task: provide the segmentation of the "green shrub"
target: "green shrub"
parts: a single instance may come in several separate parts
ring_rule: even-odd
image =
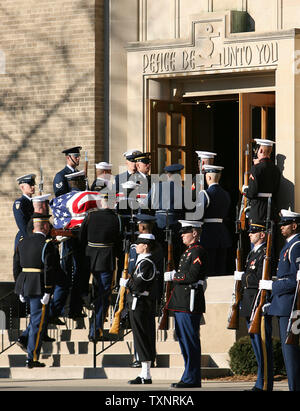
[[[230,363],[230,367],[233,373],[239,375],[257,374],[257,364],[256,359],[254,354],[249,335],[241,338],[233,344],[229,351]],[[281,349],[281,344],[279,338],[272,338],[273,351],[274,375],[285,375],[285,369],[284,362]]]

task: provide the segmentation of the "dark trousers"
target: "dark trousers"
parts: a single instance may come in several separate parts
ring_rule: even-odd
[[[112,282],[113,272],[95,272],[93,274],[95,282],[96,290],[96,295],[97,295],[95,303],[95,326],[94,325],[94,321],[91,322],[90,333],[90,337],[95,337],[95,327],[96,325],[96,337],[100,337],[103,330],[103,326],[109,305],[109,300],[111,293],[111,288]]]
[[[264,316],[264,326],[265,340],[266,354],[267,352],[266,361],[264,358],[263,343],[261,334],[250,334],[250,338],[252,347],[257,361],[258,366],[257,379],[255,385],[256,388],[263,389],[264,387],[265,374],[267,379],[267,384],[266,391],[273,391],[273,379],[274,375],[273,368],[273,360],[272,337],[272,317],[268,316]],[[249,319],[246,319],[247,326],[248,330],[250,325]],[[265,369],[265,364],[267,368]]]
[[[180,312],[174,312],[175,318],[175,330],[184,360],[185,367],[184,372],[181,378],[182,382],[190,384],[201,384],[201,352],[200,337],[199,335],[201,314]]]
[[[287,333],[287,329],[289,317],[278,317],[280,334],[281,343],[283,356],[288,379],[289,391],[300,391],[300,347],[297,345],[291,345],[285,344]]]
[[[154,303],[150,300],[148,298],[140,297],[135,309],[133,311],[129,305],[129,316],[133,334],[134,345],[138,360],[142,362],[149,361],[154,361],[156,355],[155,342],[155,338],[153,338],[153,334],[155,334],[155,322]]]
[[[205,248],[208,254],[208,264],[207,275],[210,276],[225,275],[227,272],[227,257],[228,249],[226,248]]]
[[[28,360],[38,361],[42,344],[43,337],[45,334],[47,327],[48,309],[48,305],[42,305],[41,302],[42,295],[38,296],[26,297],[27,302],[30,307],[30,322],[27,328],[27,333],[25,330],[25,334],[28,338],[27,349],[27,356]]]

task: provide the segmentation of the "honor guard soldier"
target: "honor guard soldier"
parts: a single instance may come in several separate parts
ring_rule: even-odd
[[[231,240],[228,228],[225,223],[226,218],[228,217],[231,201],[229,194],[219,184],[223,167],[212,165],[204,165],[205,176],[208,187],[204,192],[204,208],[203,221],[204,223],[200,243],[208,253],[208,263],[207,272],[209,276],[222,275],[226,274],[227,266],[226,268],[228,247],[231,247]]]
[[[80,161],[80,155],[81,157],[80,150],[82,149],[81,145],[67,149],[63,150],[62,153],[65,154],[67,163],[65,167],[55,175],[53,182],[53,188],[55,196],[57,197],[70,191],[66,177],[66,175],[73,173],[78,172],[78,169]]]
[[[153,337],[153,329],[155,329],[155,289],[156,267],[153,261],[152,252],[155,246],[155,236],[152,234],[140,234],[136,241],[136,251],[138,255],[133,273],[130,278],[126,280],[123,278],[120,279],[120,286],[124,286],[128,288],[129,292],[126,297],[126,302],[128,306],[130,322],[132,329],[135,348],[142,367],[140,375],[135,379],[128,382],[130,384],[152,384],[150,372],[151,363],[155,360],[156,353],[155,344],[155,340]]]
[[[163,287],[164,257],[164,253],[160,243],[156,242],[155,248],[152,252],[152,259],[155,264],[157,272],[156,276],[155,287],[155,299],[158,305],[159,305],[162,297]],[[155,231],[155,225],[156,217],[146,214],[141,213],[134,216],[135,221],[136,219],[139,234],[153,234]],[[133,275],[138,255],[136,249],[136,243],[130,245],[128,268],[128,274]],[[134,350],[136,359],[132,365],[133,368],[137,368],[141,367],[141,363],[138,358],[136,350]],[[152,333],[155,345],[156,334],[154,325]]]
[[[151,186],[151,178],[150,174],[151,164],[151,154],[152,153],[148,152],[146,153],[142,153],[134,156],[133,160],[134,160],[136,164],[137,172],[136,181],[140,183],[141,186],[140,191],[141,194],[148,194],[149,191]]]
[[[48,215],[49,213],[49,199],[51,195],[52,194],[43,194],[45,195],[36,196],[32,197],[32,203],[34,211],[34,213],[40,213],[38,214]],[[31,217],[28,223],[27,228],[28,233],[31,234],[33,230],[33,224],[32,217]]]
[[[165,239],[165,232],[166,226],[172,230],[172,243],[175,250],[180,250],[182,247],[181,238],[179,233],[181,226],[178,221],[184,219],[184,194],[180,172],[183,170],[184,166],[180,164],[173,164],[164,168],[166,175],[166,181],[162,181],[152,184],[151,188],[145,201],[149,209],[155,213],[157,228],[156,240],[162,245],[166,258],[167,256],[167,245]],[[174,257],[175,266],[178,267],[179,258],[181,253],[178,251]]]
[[[33,217],[33,233],[19,242],[14,257],[14,263],[13,268],[15,283],[15,293],[19,295],[20,301],[29,303],[30,309],[30,321],[26,334],[28,339],[27,344],[27,355],[26,366],[29,368],[46,366],[39,362],[39,358],[42,341],[47,327],[48,306],[54,283],[54,279],[59,263],[59,256],[55,247],[51,240],[47,240],[47,236],[49,232],[49,215],[42,215],[34,212]]]
[[[175,329],[176,333],[184,360],[185,369],[180,381],[171,385],[174,388],[192,388],[201,387],[201,350],[199,333],[200,329],[200,321],[205,310],[204,286],[207,273],[207,254],[199,242],[201,231],[202,222],[196,221],[179,221],[182,225],[181,233],[183,244],[187,247],[180,260],[178,271],[165,272],[164,277],[164,281],[172,281],[174,287],[166,308],[174,312],[175,320]]]
[[[27,229],[28,224],[34,211],[32,201],[32,196],[35,192],[35,182],[36,174],[28,174],[17,178],[17,181],[22,192],[22,196],[16,200],[13,205],[13,211],[15,220],[19,230],[15,238],[14,251],[18,243],[21,238],[25,238],[28,234]]]
[[[91,187],[91,191],[101,191],[102,189],[106,187],[110,190],[112,189],[112,178],[113,180],[112,171],[112,164],[105,162],[100,162],[95,165],[96,169],[96,178],[93,183]]]
[[[90,341],[99,341],[103,334],[103,325],[108,310],[114,271],[116,266],[116,259],[120,254],[121,241],[120,224],[118,216],[113,210],[109,208],[109,194],[103,194],[101,201],[101,208],[89,212],[81,225],[79,234],[80,246],[84,251],[85,257],[85,272],[93,274],[97,297],[95,304],[95,321],[96,331],[94,328],[94,321],[91,322],[89,337]]]
[[[205,180],[204,165],[213,165],[215,156],[217,155],[216,153],[205,151],[196,151],[196,153],[198,157],[198,165],[199,173],[198,177],[199,181],[199,190],[204,190],[206,184]],[[193,201],[196,201],[197,194],[196,191],[196,181],[197,177],[196,175],[193,179],[192,190],[192,195]]]
[[[123,184],[130,180],[135,181],[136,173],[137,172],[136,163],[134,160],[134,157],[142,152],[136,149],[133,149],[128,151],[124,153],[123,154],[126,160],[127,171],[126,171],[115,176],[114,189],[115,192],[118,193],[123,190],[122,189],[122,184]]]
[[[277,271],[277,279],[274,281],[261,280],[259,288],[272,291],[271,296],[271,301],[267,309],[267,314],[278,318],[281,343],[284,361],[288,379],[289,391],[300,391],[300,350],[299,345],[286,344],[287,330],[290,315],[293,309],[293,303],[297,280],[297,272],[300,267],[300,214],[289,210],[281,210],[281,218],[279,223],[282,236],[287,240],[280,253]]]
[[[247,327],[249,329],[252,310],[259,288],[259,283],[262,278],[264,262],[266,253],[266,226],[262,223],[251,223],[249,227],[249,235],[251,243],[253,247],[247,257],[244,272],[235,271],[234,278],[237,281],[241,281],[242,289],[242,297],[240,303],[240,316],[245,318]],[[258,365],[258,369],[256,382],[251,391],[263,391],[265,385],[264,381],[267,377],[266,390],[273,391],[273,366],[272,343],[272,320],[270,316],[264,315],[264,329],[265,341],[262,340],[261,334],[250,334],[251,343]]]
[[[281,177],[281,173],[278,167],[271,161],[270,157],[272,152],[272,148],[275,143],[273,141],[264,139],[254,139],[259,146],[257,154],[257,159],[254,159],[254,163],[250,170],[249,183],[248,187],[243,187],[243,192],[250,201],[250,210],[248,214],[249,221],[265,221],[267,216],[267,208],[268,198],[272,197],[271,210],[271,220],[274,220],[276,207],[277,194],[279,189]]]

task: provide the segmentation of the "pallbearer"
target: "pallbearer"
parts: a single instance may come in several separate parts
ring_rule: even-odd
[[[39,362],[40,351],[47,324],[48,306],[53,288],[57,266],[59,265],[59,256],[55,247],[51,240],[47,240],[47,236],[50,228],[49,221],[49,215],[44,215],[36,213],[33,216],[33,233],[19,242],[14,257],[14,278],[16,282],[15,289],[15,293],[19,295],[20,301],[29,303],[30,309],[30,323],[28,327],[27,355],[26,366],[29,368],[46,366]]]
[[[164,276],[165,281],[173,281],[174,288],[167,306],[168,309],[174,312],[176,333],[184,360],[185,369],[180,381],[172,384],[172,388],[192,388],[201,387],[201,350],[199,333],[200,327],[200,322],[202,315],[205,311],[205,306],[204,289],[207,270],[207,253],[201,246],[199,242],[202,223],[197,221],[180,221],[182,225],[182,229],[181,233],[183,244],[187,247],[180,260],[178,271],[166,272]]]
[[[77,172],[80,162],[80,155],[81,157],[80,151],[82,148],[80,145],[75,147],[69,148],[62,151],[62,152],[66,157],[66,166],[60,171],[55,175],[53,182],[53,187],[54,193],[56,197],[67,193],[72,190],[70,190],[66,177],[66,175]]]
[[[105,162],[100,162],[95,165],[96,169],[96,178],[93,183],[91,187],[91,191],[99,191],[106,187],[110,190],[112,189],[113,180],[112,171],[112,164]]]

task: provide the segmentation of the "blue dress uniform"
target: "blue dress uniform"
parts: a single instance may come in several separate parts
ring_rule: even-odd
[[[96,332],[94,328],[94,321],[92,321],[89,336],[90,340],[98,339],[102,336],[103,328],[103,324],[105,319],[109,304],[113,274],[116,263],[116,258],[119,257],[121,244],[120,235],[120,223],[117,215],[112,209],[99,209],[98,211],[90,211],[80,227],[79,239],[81,248],[85,251],[85,263],[84,272],[93,274],[97,290],[97,298],[95,304],[96,324]]]
[[[34,233],[20,241],[15,252],[13,269],[15,281],[15,293],[22,296],[29,303],[30,309],[30,323],[28,327],[27,359],[26,363],[29,368],[45,366],[38,361],[43,338],[47,327],[48,305],[42,304],[41,300],[44,294],[51,294],[54,283],[54,279],[59,261],[57,250],[51,240],[47,240],[46,235],[39,232]],[[34,222],[37,218],[45,221],[49,221],[49,216],[43,216],[39,214],[33,214]]]
[[[289,387],[290,391],[300,391],[300,350],[299,346],[285,344],[287,333],[287,328],[290,315],[293,308],[293,301],[296,288],[296,275],[300,265],[300,233],[288,238],[286,243],[280,253],[277,271],[277,280],[272,285],[271,304],[268,310],[268,314],[277,317],[279,322],[280,335],[283,355],[287,374]],[[300,225],[300,214],[294,213],[287,210],[281,210],[283,215],[280,222],[281,225],[291,224],[293,221]]]
[[[259,282],[262,278],[264,260],[266,251],[266,243],[262,243],[257,247],[253,248],[248,255],[246,260],[245,271],[241,278],[242,292],[242,297],[240,303],[240,316],[246,318],[247,329],[250,325],[250,319],[253,305],[257,295],[259,286]],[[263,347],[264,341],[262,341],[261,334],[250,334],[251,343],[258,365],[258,371],[255,386],[251,389],[254,391],[264,390],[264,378],[267,374],[267,382],[266,391],[273,391],[273,370],[272,335],[272,321],[270,316],[265,315],[263,323],[264,329],[267,358],[264,358],[264,352]],[[249,232],[255,233],[266,229],[263,225],[252,223],[249,228]],[[265,364],[267,364],[267,368],[265,371]]]
[[[186,249],[181,258],[178,270],[173,279],[173,289],[166,308],[174,312],[175,320],[175,329],[176,333],[184,360],[185,368],[180,382],[172,385],[173,387],[178,388],[201,387],[201,350],[199,333],[202,314],[205,313],[205,302],[203,284],[206,276],[207,266],[207,253],[199,243],[194,243]],[[191,228],[188,226],[182,228],[186,232]],[[190,302],[193,301],[193,308]]]
[[[68,193],[70,190],[68,183],[68,182],[65,176],[69,174],[74,173],[78,171],[77,169],[66,165],[63,169],[56,174],[53,181],[53,190],[56,197]],[[67,156],[75,154],[75,155],[79,155],[82,148],[82,147],[79,146],[64,150],[61,152]]]
[[[222,275],[226,274],[227,268],[227,253],[232,244],[230,234],[225,222],[229,212],[231,201],[229,194],[217,183],[210,185],[207,190],[204,191],[204,212],[203,219],[204,223],[200,243],[208,253],[208,264],[207,273],[209,276]],[[206,165],[208,166],[204,166],[205,172],[209,172],[216,173],[221,171],[223,167]]]
[[[184,191],[179,173],[184,167],[180,164],[173,164],[164,168],[164,172],[172,176],[167,180],[158,182],[153,184],[149,192],[145,203],[151,211],[155,213],[157,227],[156,238],[163,248],[164,248],[165,258],[167,258],[167,247],[165,230],[168,225],[172,232],[172,240],[173,248],[178,251],[174,256],[175,267],[178,267],[179,259],[183,250],[179,232],[181,227],[179,221],[184,218]]]
[[[13,207],[13,211],[15,220],[19,230],[15,238],[15,242],[14,249],[15,250],[17,245],[21,238],[24,238],[28,236],[27,227],[28,223],[30,220],[34,210],[31,198],[23,194],[23,195],[14,202]],[[35,174],[28,174],[17,179],[19,184],[26,183],[31,185],[35,185]]]

